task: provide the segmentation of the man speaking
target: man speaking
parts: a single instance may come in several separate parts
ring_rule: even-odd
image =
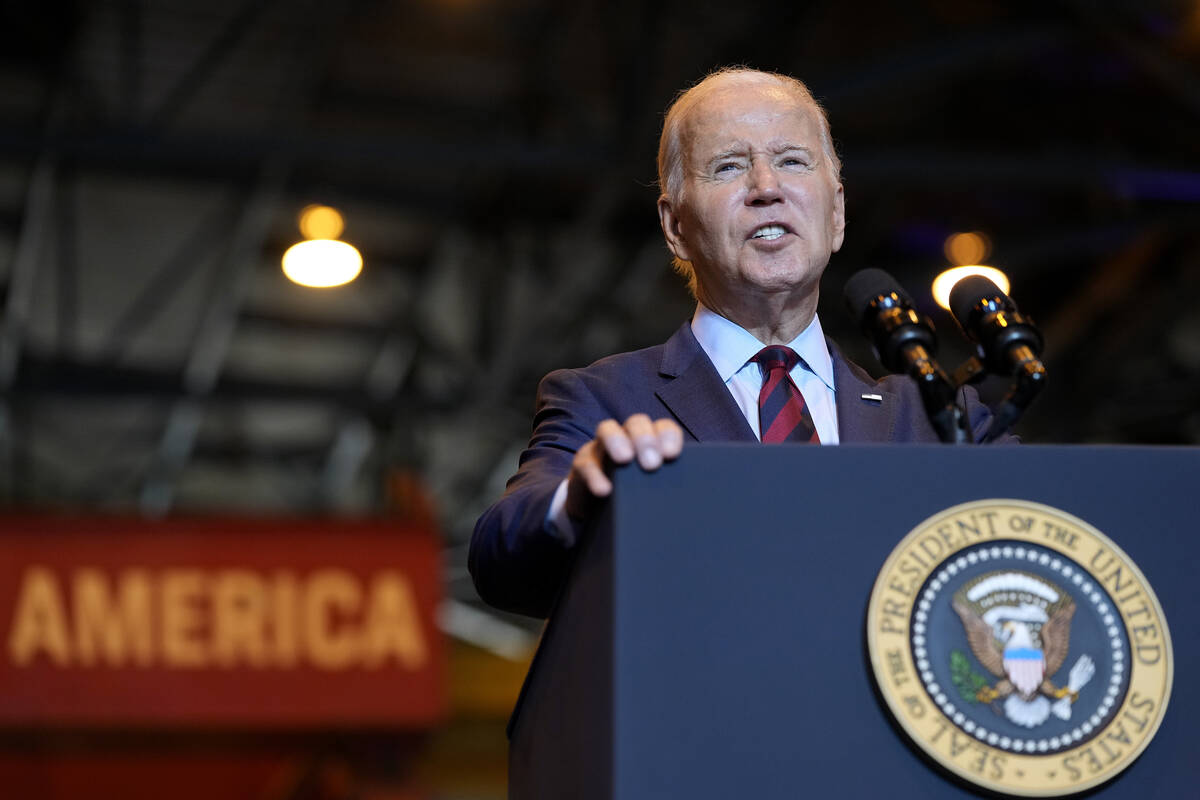
[[[749,441],[835,444],[841,442],[936,442],[940,439],[925,414],[916,384],[907,377],[890,376],[878,382],[846,359],[825,339],[817,314],[820,280],[831,255],[843,244],[845,207],[838,159],[823,110],[802,83],[787,76],[746,69],[726,69],[712,74],[679,96],[666,114],[658,152],[659,216],[666,243],[697,300],[696,314],[663,345],[605,358],[585,368],[553,371],[539,386],[533,436],[503,497],[479,518],[471,543],[469,567],[482,599],[500,608],[534,616],[547,616],[566,576],[576,536],[597,502],[611,493],[610,468],[635,461],[650,471],[681,454],[685,441]],[[986,428],[988,413],[969,389],[966,404],[976,437]]]

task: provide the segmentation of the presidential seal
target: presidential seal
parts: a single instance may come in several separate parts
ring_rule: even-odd
[[[1083,791],[1113,778],[1132,763],[1151,741],[1165,712],[1172,682],[1173,658],[1167,624],[1156,597],[1136,565],[1115,544],[1085,521],[1051,507],[1018,500],[983,500],[953,507],[919,524],[892,552],[875,581],[868,612],[868,646],[875,679],[891,713],[914,743],[947,770],[982,788],[1015,796],[1056,797]]]

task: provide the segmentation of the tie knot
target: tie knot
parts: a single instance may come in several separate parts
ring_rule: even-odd
[[[752,360],[758,363],[764,374],[768,374],[772,370],[781,368],[788,372],[800,361],[799,355],[789,347],[781,345],[766,346],[754,356]]]

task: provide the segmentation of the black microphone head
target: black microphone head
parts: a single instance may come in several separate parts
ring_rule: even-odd
[[[949,295],[949,303],[952,314],[962,327],[969,331],[971,327],[969,319],[973,310],[981,300],[999,298],[1001,307],[1012,310],[1015,306],[1010,298],[991,280],[981,275],[970,275],[960,280],[953,286]]]
[[[915,310],[912,299],[891,275],[881,269],[869,268],[854,273],[844,286],[843,297],[847,310],[865,335],[871,340],[881,364],[891,372],[906,372],[908,367],[905,353],[920,344],[930,355],[936,354],[937,344],[932,322]]]
[[[843,289],[843,299],[847,310],[856,322],[860,322],[871,304],[881,295],[896,294],[905,305],[913,306],[912,300],[896,280],[888,272],[875,268],[866,268],[857,272],[848,279]]]

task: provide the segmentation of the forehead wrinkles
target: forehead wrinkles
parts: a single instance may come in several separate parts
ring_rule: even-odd
[[[734,107],[722,106],[704,108],[698,104],[681,124],[682,161],[685,171],[695,171],[705,166],[716,157],[726,154],[776,154],[792,150],[801,150],[815,154],[822,153],[819,124],[809,109],[790,101],[786,107],[772,107],[764,103],[748,105],[740,103]],[[746,138],[747,127],[757,130],[770,131],[771,137],[764,142]]]

